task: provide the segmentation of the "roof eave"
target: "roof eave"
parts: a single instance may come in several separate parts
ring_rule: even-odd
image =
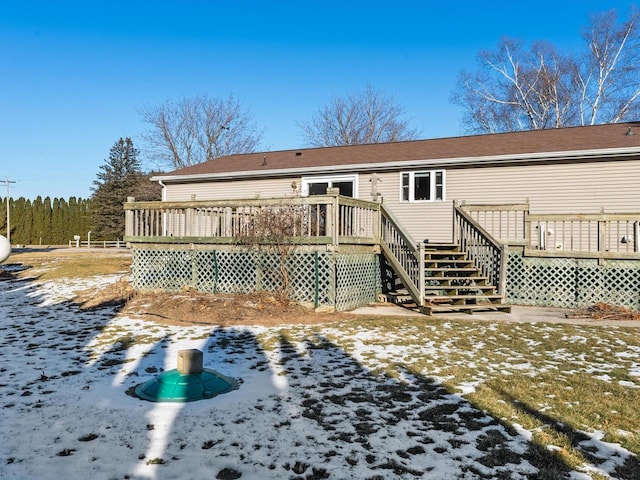
[[[411,168],[467,166],[485,166],[493,164],[507,165],[555,160],[574,160],[572,161],[618,158],[622,158],[640,154],[640,148],[636,147],[550,152],[486,156],[412,160],[385,162],[322,166],[279,169],[241,171],[217,173],[208,173],[185,175],[156,175],[151,177],[151,181],[157,181],[173,183],[189,183],[207,180],[229,180],[262,177],[262,178],[319,174],[370,171],[384,171]]]

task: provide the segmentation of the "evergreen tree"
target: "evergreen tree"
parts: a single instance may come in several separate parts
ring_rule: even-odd
[[[32,237],[33,217],[33,213],[32,202],[28,198],[25,202],[23,216],[19,227],[22,231],[23,239],[20,243],[25,244],[32,244],[33,242]]]
[[[51,198],[47,196],[43,202],[43,226],[42,241],[47,244],[52,244],[53,236],[53,224],[52,205]]]
[[[84,237],[91,228],[90,215],[88,211],[88,201],[82,198],[78,199],[75,197],[70,197],[68,203],[69,212],[68,217],[69,225],[67,234],[69,239],[72,239],[76,234]]]
[[[44,226],[44,207],[42,198],[39,196],[33,201],[32,206],[33,213],[32,218],[32,244],[40,244],[43,242]]]
[[[111,148],[109,158],[100,167],[100,171],[97,175],[97,179],[94,183],[93,194],[91,201],[91,218],[93,237],[99,240],[115,240],[123,237],[125,228],[125,219],[123,205],[128,196],[133,196],[141,180],[141,165],[138,159],[138,151],[134,146],[132,140],[128,138],[120,138]]]
[[[60,205],[60,201],[57,197],[53,199],[52,214],[52,236],[51,243],[56,244],[61,244],[65,241],[63,240],[64,234],[64,230],[63,230],[65,226],[63,222],[62,213]]]
[[[10,204],[11,242],[15,244],[20,244],[25,243],[25,237],[23,228],[25,221],[25,207],[26,201],[24,197],[20,197],[17,199],[11,199]]]

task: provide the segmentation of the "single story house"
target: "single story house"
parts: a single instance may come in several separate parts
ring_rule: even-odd
[[[322,194],[329,187],[340,188],[340,194],[364,200],[382,200],[416,241],[452,242],[452,212],[454,201],[481,204],[528,203],[531,211],[540,214],[561,213],[640,212],[640,122],[625,123],[375,144],[289,150],[230,155],[152,177],[163,186],[163,201],[211,200]]]
[[[253,257],[238,245],[238,239],[266,210],[287,207],[296,212],[295,232],[289,241],[302,246],[287,264],[295,298],[343,311],[381,298],[410,300],[425,312],[499,310],[511,304],[582,307],[601,302],[640,308],[640,121],[614,124],[376,144],[300,149],[231,155],[152,177],[163,186],[162,202],[126,202],[127,228],[125,238],[134,251],[134,284],[140,288],[195,289],[219,293],[270,289],[279,283],[268,273],[278,268],[272,256]]]

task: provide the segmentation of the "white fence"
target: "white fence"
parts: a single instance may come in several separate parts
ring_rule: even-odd
[[[69,248],[125,248],[127,243],[121,240],[111,241],[94,241],[96,240],[89,241],[73,240],[69,240]]]

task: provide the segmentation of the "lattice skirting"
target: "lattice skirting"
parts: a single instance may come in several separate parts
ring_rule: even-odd
[[[640,261],[632,260],[605,260],[601,266],[597,260],[586,259],[524,257],[521,250],[510,250],[507,274],[507,302],[513,304],[570,308],[585,308],[600,302],[640,310]]]
[[[159,290],[175,292],[188,288],[211,293],[248,293],[258,291],[276,291],[282,288],[283,280],[278,255],[246,251],[157,249],[132,248],[132,275],[134,288],[144,291]],[[374,302],[381,289],[379,261],[376,254],[343,254],[328,252],[293,253],[286,261],[286,272],[288,279],[288,294],[291,299],[303,303],[334,308],[338,311],[350,310]]]

